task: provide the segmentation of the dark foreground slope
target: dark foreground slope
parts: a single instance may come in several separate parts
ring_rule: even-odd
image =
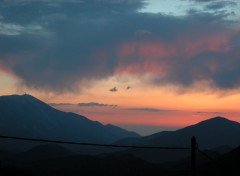
[[[198,170],[197,170],[200,176],[205,175],[216,175],[220,176],[231,175],[240,175],[240,166],[239,168],[240,160],[240,146],[229,152],[227,153],[217,158],[218,159],[211,160],[206,164],[205,164],[198,168]]]
[[[173,165],[171,163],[157,164],[150,163],[131,155],[101,155],[97,156],[77,155],[72,155],[68,150],[58,146],[43,146],[39,148],[36,148],[28,152],[22,153],[20,157],[12,156],[12,160],[2,162],[2,167],[0,170],[0,175],[11,176],[15,175],[36,176],[66,176],[70,175],[74,176],[77,175],[94,176],[98,175],[113,176],[160,176],[158,175],[165,176],[190,175],[190,161],[184,163],[180,160]],[[204,164],[200,163],[201,155],[198,153],[197,160],[196,176],[225,175],[239,175],[240,173],[239,165],[240,159],[240,148],[238,147],[232,151],[219,157],[215,157],[214,160],[206,158]],[[58,148],[57,154],[63,153],[63,155],[55,157],[53,155],[48,157],[44,153],[48,147],[50,148]],[[207,156],[211,156],[208,152]]]
[[[9,156],[7,160],[2,161],[2,167],[0,170],[0,174],[8,176],[16,175],[47,176],[66,176],[70,175],[72,176],[77,175],[94,176],[98,175],[111,176],[141,176],[145,175],[149,176],[166,175],[169,171],[157,165],[149,163],[143,160],[130,155],[123,155],[119,156],[115,155],[101,155],[96,156],[84,155],[76,155],[64,147],[60,146],[53,144],[55,145],[44,145],[35,147],[28,151],[21,153]]]

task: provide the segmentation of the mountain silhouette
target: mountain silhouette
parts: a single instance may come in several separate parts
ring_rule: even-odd
[[[210,149],[221,146],[228,145],[232,147],[233,148],[238,146],[240,141],[240,123],[233,121],[227,119],[223,117],[215,117],[201,122],[194,125],[189,126],[182,129],[170,132],[162,132],[151,135],[144,138],[142,143],[145,144],[151,144],[149,145],[156,144],[154,145],[164,144],[178,146],[189,146],[190,144],[190,138],[194,135],[197,139],[198,144],[200,148],[205,149]]]
[[[141,138],[135,139],[135,143],[131,143],[132,145],[151,146],[157,146],[180,147],[190,147],[190,140],[192,136],[195,136],[197,140],[198,146],[202,150],[218,148],[228,148],[226,147],[234,148],[240,145],[240,123],[233,121],[227,119],[223,117],[215,117],[210,119],[209,119],[196,124],[174,131],[165,131],[157,133]],[[125,152],[130,153],[148,161],[155,162],[163,162],[177,160],[187,156],[191,152],[182,150],[164,150],[160,151],[138,150],[134,150],[130,149]],[[119,144],[129,144],[129,139],[123,139],[117,142]]]
[[[118,127],[111,125],[104,125],[96,121],[92,121],[83,116],[69,112],[63,112],[59,110],[53,108],[47,104],[30,95],[25,94],[25,95],[0,96],[0,134],[8,136],[18,136],[23,137],[40,138],[54,140],[61,140],[79,142],[109,143],[128,137],[139,137],[138,133],[127,131]],[[12,141],[13,146],[15,141]]]
[[[140,138],[131,138],[121,139],[115,143],[122,144],[128,144],[130,143],[136,145],[151,145],[162,146],[166,145],[171,146],[181,146],[190,147],[190,140],[192,136],[195,136],[197,139],[199,147],[203,149],[208,149],[217,148],[220,146],[230,146],[233,148],[239,145],[240,133],[240,123],[233,121],[227,119],[223,117],[216,117],[209,119],[193,125],[174,131],[164,131]]]

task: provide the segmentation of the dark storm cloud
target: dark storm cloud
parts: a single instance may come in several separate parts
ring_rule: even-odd
[[[172,81],[173,84],[181,85],[185,87],[189,87],[197,81],[209,81],[212,86],[216,88],[223,89],[228,89],[239,88],[240,82],[240,61],[239,56],[240,42],[240,35],[237,34],[229,38],[229,42],[226,47],[229,47],[229,51],[223,52],[225,51],[204,51],[197,54],[191,57],[191,59],[186,59],[182,58],[180,65],[172,64],[170,65],[174,65],[172,69],[175,69],[167,76],[166,81]],[[224,47],[221,49],[224,50]]]
[[[63,1],[59,0],[49,1],[15,1],[6,1],[0,4],[0,60],[5,66],[10,68],[16,75],[22,79],[24,84],[33,88],[60,92],[80,89],[95,80],[103,79],[116,74],[116,70],[127,70],[127,68],[135,68],[135,65],[139,65],[141,74],[148,74],[148,70],[144,68],[149,66],[149,57],[157,53],[161,55],[150,60],[156,65],[162,64],[167,67],[167,74],[163,77],[157,74],[153,83],[158,84],[174,84],[178,86],[189,87],[197,81],[208,80],[215,86],[221,89],[238,88],[240,84],[240,80],[238,75],[240,75],[239,46],[239,33],[233,35],[229,35],[229,51],[224,52],[215,49],[215,41],[210,48],[201,49],[206,42],[199,46],[200,50],[186,56],[186,54],[189,50],[184,51],[185,46],[190,48],[195,45],[190,44],[205,38],[209,38],[218,34],[220,36],[233,31],[229,26],[234,22],[225,19],[231,14],[218,12],[206,13],[192,10],[184,17],[180,17],[146,13],[139,13],[137,10],[144,6],[144,1],[138,0],[95,0]],[[129,55],[129,47],[120,53],[120,49],[124,43],[149,43],[158,41],[167,45],[166,49],[170,46],[176,47],[170,53],[179,48],[176,54],[163,58],[160,52],[152,47],[146,49],[147,45],[144,45],[141,54],[139,48]],[[217,45],[217,49],[222,47]]]
[[[129,31],[119,32],[120,26],[124,24],[118,24],[117,20],[121,17],[120,13],[128,13],[132,14],[144,4],[140,1],[132,0],[120,0],[116,1],[104,0],[81,0],[79,4],[71,3],[68,1],[37,1],[7,1],[0,5],[1,13],[4,19],[0,22],[0,26],[5,26],[0,31],[1,46],[0,57],[8,66],[12,68],[16,75],[22,78],[27,86],[36,88],[61,91],[77,89],[77,84],[84,80],[99,79],[111,75],[117,59],[113,59],[112,53],[107,53],[109,58],[104,62],[106,55],[106,50],[120,40],[121,37],[126,35]],[[29,26],[39,26],[39,31],[32,33],[28,32],[30,27]],[[121,21],[126,20],[127,15]]]
[[[191,58],[191,60],[186,60],[183,58],[178,60],[182,62],[177,65],[171,66],[173,70],[168,74],[165,78],[161,79],[156,78],[154,81],[158,84],[162,84],[169,83],[178,86],[182,87],[187,90],[193,85],[198,82],[201,82],[195,87],[200,90],[202,88],[206,88],[210,87],[224,90],[229,89],[239,88],[240,82],[239,76],[240,74],[240,62],[234,55],[237,53],[229,54],[218,54],[214,52],[205,52],[207,53],[202,53]],[[204,84],[204,81],[207,81],[209,85]],[[173,61],[174,63],[169,63],[169,65],[174,64],[177,61]],[[235,59],[231,58],[235,57]]]

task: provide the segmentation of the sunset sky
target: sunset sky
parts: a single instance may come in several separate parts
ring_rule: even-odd
[[[177,129],[216,116],[222,116],[240,122],[240,1],[236,0],[221,1],[216,0],[79,0],[5,0],[0,2],[0,95],[19,94],[29,93],[54,107],[66,111],[72,111],[105,124],[111,123],[129,130],[133,130],[145,135],[160,131]]]

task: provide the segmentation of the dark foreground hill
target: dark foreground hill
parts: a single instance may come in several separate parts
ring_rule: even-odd
[[[32,96],[26,94],[21,96],[17,95],[7,96],[0,96],[0,135],[26,137],[47,139],[54,140],[60,140],[80,142],[108,143],[111,143],[120,139],[128,137],[140,137],[137,133],[127,131],[118,127],[111,125],[103,125],[96,121],[92,121],[83,116],[79,115],[69,112],[63,112],[53,108],[50,106]],[[19,146],[13,141],[5,142],[5,148],[9,149],[10,144],[15,147]],[[0,146],[4,149],[4,144]]]
[[[231,175],[240,175],[240,169],[239,165],[240,161],[240,146],[229,152],[227,153],[217,158],[218,159],[211,160],[206,164],[205,164],[198,168],[198,172],[200,176],[205,175],[216,175],[220,176]]]
[[[186,176],[190,175],[190,160],[175,162],[175,166],[171,163],[157,164],[150,163],[131,155],[113,155],[115,154],[107,155],[90,156],[86,155],[73,155],[68,150],[56,145],[52,146],[46,145],[44,146],[37,147],[29,151],[14,156],[8,161],[2,162],[2,167],[0,170],[0,175],[11,176],[15,175],[34,176],[65,176],[70,175],[75,176],[79,175],[92,176],[98,175],[113,176],[156,176],[160,175],[163,176],[186,175]],[[198,152],[197,161],[196,176],[225,175],[239,175],[240,173],[239,165],[240,159],[240,148],[238,147],[230,152],[221,156],[214,156],[208,151],[203,151],[210,157],[214,158],[214,160],[205,157]],[[56,148],[57,152],[47,157],[47,156],[51,150]],[[60,156],[53,156],[57,153]],[[204,158],[204,162],[200,161]],[[48,147],[50,151],[47,151]]]
[[[45,146],[37,147],[31,150],[11,157],[11,159],[2,162],[2,169],[0,169],[0,175],[11,176],[15,175],[34,176],[66,176],[70,175],[73,176],[77,175],[92,176],[100,175],[109,176],[152,176],[165,175],[169,175],[169,170],[163,168],[158,165],[149,163],[143,160],[130,155],[123,155],[119,156],[115,155],[96,156],[84,155],[71,155],[71,153],[59,146],[49,146]],[[48,147],[50,150],[54,148],[58,150],[58,152],[53,152],[59,156],[46,156],[52,151],[47,151]]]

